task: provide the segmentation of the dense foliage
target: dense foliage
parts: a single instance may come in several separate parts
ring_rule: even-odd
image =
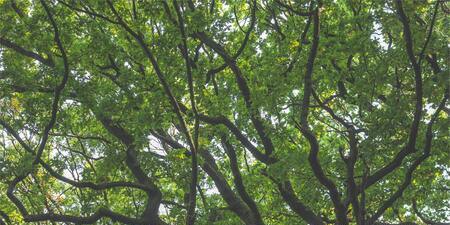
[[[413,0],[404,1],[340,0],[292,1],[285,0],[209,1],[79,0],[1,0],[0,9],[0,224],[205,224],[225,225],[366,224],[447,224],[450,213],[450,177],[449,132],[448,33],[450,7],[447,1]]]

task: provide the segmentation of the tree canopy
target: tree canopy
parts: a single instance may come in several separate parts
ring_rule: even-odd
[[[174,0],[170,1],[134,0],[0,0],[0,224],[124,224],[167,225],[171,224],[202,225],[285,225],[310,224],[319,225],[448,224],[450,215],[449,77],[448,36],[450,4],[440,0],[325,0],[303,1],[277,0],[218,1]]]

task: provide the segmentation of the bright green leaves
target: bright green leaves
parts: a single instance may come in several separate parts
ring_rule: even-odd
[[[201,156],[198,160],[200,166],[197,201],[197,224],[242,224],[242,218],[230,207],[228,197],[234,195],[241,199],[228,155],[221,144],[221,137],[227,137],[236,152],[236,160],[245,189],[258,208],[266,225],[305,224],[281,196],[276,182],[290,181],[297,197],[316,214],[334,220],[335,212],[328,190],[316,179],[308,159],[311,149],[298,124],[304,88],[303,80],[312,43],[312,23],[307,31],[308,17],[296,15],[309,11],[309,2],[279,1],[288,4],[284,6],[275,1],[256,1],[256,9],[250,1],[194,1],[194,11],[187,1],[178,1],[187,35],[187,44],[197,110],[204,116],[227,118],[232,124],[222,124],[201,119],[198,140],[201,151],[207,151],[213,158]],[[194,131],[195,117],[191,106],[185,59],[181,53],[182,38],[173,1],[137,1],[111,1],[118,13],[133,32],[127,31],[118,21],[106,1],[67,1],[48,4],[60,29],[62,43],[68,55],[70,71],[69,81],[61,96],[56,125],[52,128],[43,159],[58,173],[72,180],[98,183],[118,181],[137,182],[136,177],[126,165],[126,152],[129,148],[120,137],[131,137],[139,166],[161,192],[163,200],[158,212],[160,219],[173,224],[184,224],[189,190],[192,154],[186,140],[173,107],[161,83],[162,76],[180,107],[188,129]],[[356,130],[358,152],[354,170],[354,179],[359,186],[366,172],[372,174],[392,161],[408,140],[416,102],[416,82],[406,49],[402,24],[399,20],[394,4],[382,1],[324,0],[320,13],[320,41],[312,75],[314,95],[311,99],[309,122],[312,133],[317,137],[319,146],[318,158],[325,175],[335,183],[343,198],[348,197],[348,173],[346,161],[351,153],[348,130],[341,120],[353,125]],[[54,87],[60,82],[63,64],[48,17],[40,4],[29,1],[1,1],[0,6],[0,36],[33,53],[34,58],[10,46],[1,45],[0,62],[0,118],[10,124],[34,150],[50,117]],[[4,194],[9,181],[16,175],[32,172],[15,190],[31,213],[45,212],[44,201],[55,200],[47,207],[72,215],[89,216],[101,207],[132,217],[140,217],[148,202],[147,194],[138,189],[120,187],[102,191],[76,188],[54,179],[41,166],[31,167],[33,156],[25,152],[9,133],[0,131],[0,207],[16,222],[22,218]],[[445,14],[440,6],[431,36],[421,61],[424,98],[424,106],[417,137],[416,151],[405,157],[396,170],[371,186],[365,192],[367,215],[372,215],[403,181],[409,166],[421,153],[426,144],[426,127],[448,86],[448,69],[444,62],[448,53]],[[448,189],[448,114],[445,110],[438,114],[434,125],[431,155],[414,172],[411,184],[397,201],[381,216],[386,222],[419,221],[411,206],[413,199],[427,217],[437,221],[445,221],[449,195],[442,190]],[[418,59],[426,40],[435,5],[425,1],[414,3],[402,1],[412,32],[413,55]],[[260,121],[267,136],[273,144],[275,163],[265,164],[254,157],[250,150],[265,151],[251,116]],[[202,43],[196,33],[201,31],[224,49],[229,56],[234,56],[243,43],[251,24],[251,12],[255,9],[256,20],[245,46],[231,66],[207,43]],[[146,51],[130,33],[137,33],[153,55],[161,71],[159,79]],[[243,84],[237,84],[237,75],[241,75],[249,89],[248,104],[244,101]],[[105,124],[105,119],[121,130],[117,136]],[[109,219],[101,219],[97,224],[110,224]],[[218,171],[206,173],[208,164]],[[36,194],[32,196],[22,190],[29,190]],[[219,193],[217,184],[225,185]]]

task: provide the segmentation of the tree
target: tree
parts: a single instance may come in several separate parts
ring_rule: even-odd
[[[368,1],[364,0],[270,1],[255,0],[241,1],[145,1],[141,0],[95,1],[58,0],[22,1],[0,1],[1,24],[0,45],[0,144],[0,224],[218,224],[268,225],[273,224],[368,224],[448,224],[450,199],[448,117],[449,112],[448,51],[447,33],[449,6],[445,1]]]

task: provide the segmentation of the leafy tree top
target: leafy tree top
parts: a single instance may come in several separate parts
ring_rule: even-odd
[[[448,224],[450,199],[448,117],[449,84],[448,79],[448,24],[449,4],[444,1],[387,1],[345,0],[291,1],[282,0],[214,1],[145,1],[141,0],[95,1],[57,0],[24,1],[4,0],[0,4],[0,224],[188,224],[244,224],[248,225],[315,224],[363,225],[382,224]]]

